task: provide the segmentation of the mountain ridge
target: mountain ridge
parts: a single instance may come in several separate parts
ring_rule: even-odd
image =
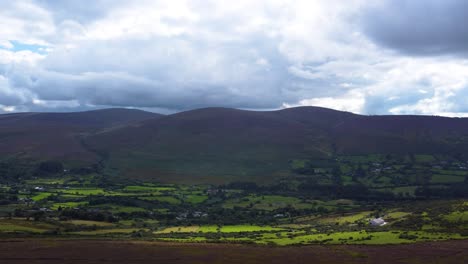
[[[468,118],[405,115],[368,116],[318,107],[302,107],[268,111],[255,111],[216,107],[191,110],[168,115],[161,115],[138,110],[114,109],[72,113],[35,113],[0,115],[0,156],[17,155],[39,160],[50,159],[59,160],[71,166],[84,166],[88,164],[102,163],[105,173],[122,177],[150,179],[158,181],[179,181],[204,179],[209,182],[220,179],[271,179],[284,176],[291,172],[289,166],[291,160],[331,159],[335,156],[347,155],[429,153],[458,155],[468,148]]]

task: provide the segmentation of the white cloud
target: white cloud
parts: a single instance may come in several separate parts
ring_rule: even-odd
[[[365,96],[359,92],[354,91],[339,97],[327,97],[306,99],[302,100],[297,104],[292,105],[288,104],[284,104],[284,107],[305,106],[316,106],[334,109],[344,111],[359,113],[363,112],[364,108],[365,100]]]
[[[0,28],[0,42],[4,43],[11,40],[17,40],[25,43],[47,45],[48,41],[47,38],[52,36],[55,32],[55,26],[51,13],[32,2],[34,1],[0,1],[0,20],[2,24]]]
[[[209,0],[139,1],[118,1],[98,0],[89,6],[45,0],[0,1],[0,18],[4,26],[0,27],[0,76],[9,86],[0,91],[12,98],[22,98],[8,107],[15,110],[80,108],[106,106],[124,106],[173,111],[208,106],[223,106],[256,109],[268,109],[299,105],[315,105],[360,113],[377,114],[402,113],[459,113],[468,112],[461,98],[468,97],[468,65],[464,57],[416,57],[400,54],[374,43],[368,36],[362,26],[363,17],[373,4],[363,0],[271,1],[238,0],[229,2]],[[43,51],[29,50],[17,51],[11,41],[44,45]]]

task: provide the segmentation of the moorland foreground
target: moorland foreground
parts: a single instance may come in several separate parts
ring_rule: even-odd
[[[423,243],[404,245],[366,246],[355,246],[349,245],[327,246],[276,247],[210,244],[181,244],[146,242],[79,240],[13,240],[5,241],[0,239],[0,262],[5,263],[19,264],[26,263],[46,263],[83,264],[106,263],[225,263],[379,263],[426,263],[430,264],[441,263],[466,263],[468,259],[468,241],[450,241],[434,243]]]

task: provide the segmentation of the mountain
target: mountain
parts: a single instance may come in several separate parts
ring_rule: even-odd
[[[52,159],[72,161],[80,163],[95,163],[100,158],[94,153],[89,151],[82,143],[81,138],[86,135],[100,131],[114,129],[121,126],[125,126],[148,119],[161,117],[162,115],[137,110],[123,109],[106,109],[93,111],[66,113],[26,113],[6,114],[0,115],[0,157],[10,156],[34,159]]]
[[[170,115],[163,118],[145,121],[138,126],[128,127],[103,133],[87,138],[87,144],[95,147],[98,152],[107,154],[109,167],[118,168],[120,172],[129,177],[139,177],[173,181],[191,179],[197,181],[201,178],[210,181],[247,178],[253,176],[261,178],[271,178],[288,173],[288,160],[296,158],[329,156],[333,153],[328,143],[330,141],[327,130],[330,125],[352,116],[351,114],[326,110],[320,111],[316,108],[287,110],[268,112],[260,112],[221,108],[206,108]]]
[[[291,174],[289,161],[301,159],[317,160],[328,159],[335,155],[348,155],[382,153],[456,153],[467,149],[468,119],[422,116],[364,116],[317,107],[300,107],[275,111],[263,112],[221,108],[205,108],[175,114],[142,122],[137,126],[127,127],[87,137],[88,144],[95,147],[97,152],[106,153],[108,167],[127,177],[131,177],[172,182],[202,181],[211,182],[236,180],[240,181],[254,179],[264,182]]]
[[[204,108],[164,116],[136,110],[114,109],[76,113],[46,114],[35,113],[0,115],[0,155],[11,155],[20,153],[24,156],[39,159],[58,159],[71,166],[82,163],[95,163],[100,160],[106,174],[120,177],[168,182],[201,183],[218,183],[230,181],[253,181],[268,182],[291,174],[291,160],[330,160],[339,155],[380,154],[438,154],[463,155],[468,148],[468,119],[427,116],[366,116],[317,107],[299,107],[275,111],[252,111],[224,108]]]
[[[338,154],[347,154],[392,153],[400,154],[411,153],[424,153],[457,154],[465,152],[468,148],[468,118],[452,118],[433,116],[396,116],[362,116],[337,125],[333,130],[333,140]]]

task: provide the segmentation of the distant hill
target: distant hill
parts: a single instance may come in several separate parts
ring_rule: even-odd
[[[400,154],[409,153],[442,153],[457,154],[466,152],[468,149],[468,118],[453,118],[430,116],[396,116],[362,116],[337,125],[333,130],[333,142],[336,147],[336,153],[342,154],[395,153]]]
[[[0,156],[10,156],[35,159],[52,159],[72,161],[80,163],[91,163],[96,162],[99,158],[95,153],[91,152],[84,147],[81,141],[82,136],[101,131],[129,125],[148,119],[161,117],[161,115],[138,110],[124,109],[106,109],[93,111],[66,113],[26,113],[6,114],[0,115]]]
[[[329,135],[326,130],[331,124],[353,116],[346,113],[338,114],[334,111],[313,109],[294,109],[270,112],[260,112],[221,108],[207,108],[174,114],[158,119],[149,120],[136,127],[128,127],[96,135],[87,139],[88,144],[96,147],[98,151],[108,153],[109,166],[117,168],[126,175],[167,180],[182,180],[203,177],[209,181],[224,178],[240,179],[254,176],[259,177],[270,177],[287,173],[288,159],[304,157],[324,157],[332,154]]]
[[[447,153],[453,155],[463,155],[468,149],[468,119],[425,116],[365,116],[318,107],[300,107],[274,111],[251,111],[223,108],[204,108],[165,116],[136,110],[114,109],[76,113],[46,114],[35,113],[0,115],[0,156],[18,154],[39,159],[59,159],[68,164],[102,161],[107,174],[130,178],[171,182],[214,183],[230,181],[269,181],[290,174],[290,161],[301,159],[316,160],[329,159],[338,155],[428,153]]]

